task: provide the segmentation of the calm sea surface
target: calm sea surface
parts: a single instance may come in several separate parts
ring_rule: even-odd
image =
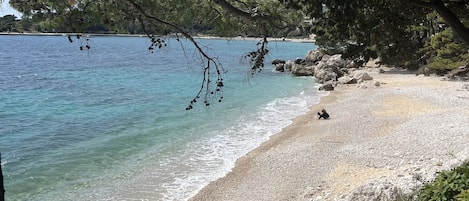
[[[168,46],[152,53],[148,53],[149,39],[142,37],[90,37],[90,51],[79,51],[80,42],[86,45],[84,40],[69,43],[65,36],[0,36],[0,148],[7,201],[38,200],[186,200],[211,181],[223,176],[234,166],[235,160],[248,152],[291,123],[292,119],[306,112],[308,107],[319,102],[320,95],[317,91],[314,79],[273,72],[270,62],[274,58],[287,59],[303,58],[307,51],[316,48],[313,43],[269,42],[270,54],[264,71],[252,79],[249,75],[249,65],[241,59],[242,55],[255,49],[257,41],[198,40],[211,55],[217,56],[227,72],[224,76],[223,102],[217,102],[208,107],[197,105],[189,113],[185,109],[200,87],[202,79],[202,62],[191,44],[184,40],[168,39]]]

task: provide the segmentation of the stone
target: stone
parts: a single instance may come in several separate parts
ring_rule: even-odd
[[[287,63],[285,62],[287,61],[279,59],[275,59],[272,61],[272,65],[283,64]]]
[[[293,68],[294,62],[290,60],[288,60],[284,65],[284,70],[290,72],[291,72],[292,68]]]
[[[353,77],[354,78],[359,82],[368,81],[373,79],[374,78],[369,75],[369,74],[364,71],[358,70],[359,71],[355,71]]]
[[[333,91],[334,89],[334,87],[332,83],[328,83],[321,85],[319,88],[319,90],[324,91]]]
[[[285,66],[284,64],[278,63],[279,64],[275,64],[275,67],[276,71],[283,72],[285,71],[284,65]]]
[[[373,82],[373,86],[378,87],[382,84],[378,81],[374,81],[376,82]]]
[[[312,50],[308,51],[307,55],[306,53],[305,61],[308,62],[316,63],[316,62],[320,61],[325,54],[320,50],[315,49],[317,50]]]
[[[302,65],[297,64],[293,64],[293,67],[291,69],[291,73],[296,76],[312,76],[313,74],[313,70],[309,67]]]
[[[352,78],[348,76],[343,76],[339,78],[338,79],[338,83],[341,84],[356,84],[357,82],[358,81],[354,78]]]

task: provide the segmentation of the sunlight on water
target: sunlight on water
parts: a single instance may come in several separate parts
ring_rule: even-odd
[[[170,46],[152,54],[147,52],[148,39],[136,37],[91,37],[91,51],[79,51],[76,44],[70,44],[64,36],[1,36],[0,60],[0,148],[7,200],[182,200],[188,198],[209,182],[227,173],[238,159],[290,123],[292,119],[306,112],[308,107],[319,102],[319,95],[313,78],[299,77],[274,72],[269,64],[262,74],[248,78],[248,65],[239,61],[243,54],[254,49],[256,41],[200,40],[210,53],[217,56],[227,71],[225,75],[224,101],[208,108],[200,106],[189,112],[184,109],[200,87],[201,77],[200,61],[188,41],[182,41],[185,54],[176,41],[169,39]],[[304,56],[308,50],[316,48],[312,43],[289,43],[277,42],[270,44],[272,56],[267,59],[293,59]]]

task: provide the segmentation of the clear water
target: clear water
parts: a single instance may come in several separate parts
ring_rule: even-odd
[[[91,51],[79,51],[79,41],[70,44],[65,36],[0,36],[0,148],[7,200],[186,200],[211,181],[223,176],[233,167],[236,160],[291,123],[292,119],[306,112],[308,107],[318,102],[321,95],[317,90],[314,79],[305,77],[294,77],[288,74],[275,73],[270,65],[260,74],[253,78],[249,78],[249,66],[240,58],[243,54],[254,49],[257,41],[199,40],[210,54],[218,57],[227,72],[225,76],[224,101],[207,107],[198,105],[189,113],[184,109],[199,89],[202,76],[200,57],[191,45],[183,39],[180,43],[173,39],[168,39],[168,46],[152,54],[147,51],[149,40],[143,37],[92,37],[90,41]],[[270,42],[271,54],[267,61],[277,58],[292,59],[304,56],[308,50],[317,48],[311,43]]]

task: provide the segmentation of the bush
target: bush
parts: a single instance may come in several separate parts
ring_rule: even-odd
[[[421,200],[428,201],[433,201],[456,200],[469,200],[469,161],[450,171],[444,171],[439,174],[432,183],[427,184],[422,191],[420,196]]]
[[[457,200],[458,201],[465,201],[469,200],[469,190],[464,190],[466,191],[463,191],[459,194],[456,196]]]
[[[454,36],[453,32],[448,28],[432,37],[430,41],[426,45],[426,50],[431,50],[432,56],[429,60],[428,67],[432,69],[439,70],[451,70],[459,67],[469,62],[469,55],[468,46],[464,43]]]

